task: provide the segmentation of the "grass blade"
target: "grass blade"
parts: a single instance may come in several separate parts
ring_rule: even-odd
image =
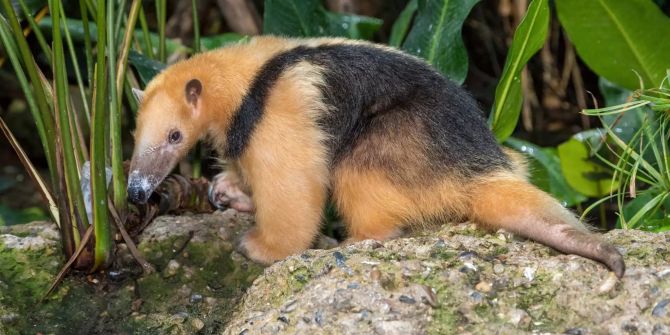
[[[528,61],[542,46],[545,42],[549,25],[549,8],[547,0],[533,0],[520,24],[517,28],[510,48],[500,81],[496,88],[495,99],[489,123],[497,139],[501,142],[510,136],[514,130],[518,121],[523,98],[521,92],[521,72]]]
[[[89,21],[89,17],[87,9],[87,5],[85,0],[79,0],[80,8],[80,14],[82,18],[82,25],[84,33],[83,39],[85,48],[86,64],[87,73],[88,87],[92,87],[93,83],[93,52],[91,43]],[[90,124],[90,113],[87,117],[87,123]]]
[[[18,56],[16,52],[17,48],[12,37],[7,22],[0,16],[0,39],[4,45],[4,49],[15,71],[18,80],[23,92],[30,111],[35,122],[38,134],[45,153],[50,149],[48,144],[45,126],[33,91],[22,67]]]
[[[29,46],[23,33],[15,12],[10,0],[2,0],[2,4],[4,8],[8,23],[14,36],[23,64],[29,77],[32,88],[32,93],[44,127],[44,132],[47,138],[54,138],[56,134],[54,126],[54,120],[48,105],[44,88],[41,84],[40,76]],[[56,176],[54,172],[55,162],[56,161],[53,141],[47,141],[45,147],[45,152],[51,173],[52,182],[56,183]]]
[[[52,59],[52,54],[51,50],[44,37],[41,30],[37,25],[31,11],[29,9],[25,3],[25,0],[19,0],[18,2],[24,14],[25,19],[28,21],[30,27],[34,33],[40,47],[44,53],[47,59],[47,62],[51,63]]]
[[[78,58],[75,51],[75,47],[69,32],[67,29],[63,29],[70,56],[74,65],[73,67],[80,95],[81,95],[81,100],[84,110],[85,115],[87,119],[87,124],[90,124],[90,108],[88,103],[86,91],[85,87],[78,64],[79,64]],[[63,20],[67,20],[63,7],[61,7],[61,16]]]
[[[158,22],[159,40],[159,49],[158,51],[159,59],[162,63],[166,63],[166,43],[165,45],[166,37],[165,35],[166,31],[166,0],[156,0],[156,12]]]
[[[200,27],[197,8],[196,1],[197,0],[192,0],[192,18],[193,22],[194,40],[194,45],[193,49],[195,54],[200,53],[201,46],[200,35]]]
[[[139,17],[144,43],[146,50],[144,51],[147,56],[153,60],[155,60],[155,57],[153,47],[150,36],[148,26],[144,12],[143,8],[144,7],[140,6],[140,10]]]
[[[95,69],[95,83],[91,133],[91,169],[90,174],[91,178],[93,219],[95,240],[94,263],[92,271],[104,266],[108,263],[111,255],[111,233],[109,224],[107,198],[107,190],[105,170],[105,123],[107,114],[106,104],[108,103],[106,72],[106,64],[105,53],[98,51]],[[104,47],[107,36],[105,27],[106,17],[105,7],[100,2],[96,9],[97,37],[98,48],[100,49]]]
[[[410,28],[410,24],[418,8],[418,0],[410,0],[407,4],[394,23],[392,27],[391,33],[389,41],[389,45],[396,47],[400,47],[408,32]]]
[[[79,181],[79,167],[76,162],[75,151],[79,148],[73,144],[73,132],[70,126],[70,113],[68,103],[67,75],[65,67],[65,60],[60,25],[60,1],[50,1],[50,11],[54,22],[52,35],[53,37],[53,49],[54,61],[53,65],[55,94],[55,104],[57,119],[57,124],[63,151],[64,170],[66,177],[66,185],[68,198],[74,209],[77,217],[86,223],[87,221],[84,206],[84,202]]]

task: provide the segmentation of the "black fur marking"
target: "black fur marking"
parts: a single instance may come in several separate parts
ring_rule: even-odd
[[[408,55],[365,45],[336,44],[316,47],[298,47],[278,55],[266,63],[255,79],[229,129],[227,157],[235,158],[241,155],[262,115],[266,98],[283,71],[304,60],[324,68],[325,85],[321,88],[325,103],[331,108],[320,121],[320,126],[332,137],[327,144],[331,152],[334,165],[346,157],[351,150],[373,133],[387,133],[395,127],[410,127],[419,131],[427,138],[425,145],[426,154],[430,159],[432,172],[441,173],[455,170],[464,175],[471,175],[511,167],[509,160],[500,148],[485,122],[483,115],[476,102],[465,90],[448,80],[424,62]],[[366,162],[355,162],[392,171],[409,162],[393,161],[392,157],[386,157],[371,147]]]
[[[261,69],[258,74],[254,79],[247,94],[243,99],[240,108],[234,116],[227,134],[227,148],[225,156],[229,158],[239,158],[248,144],[256,125],[262,117],[264,110],[265,101],[272,88],[281,75],[283,71],[302,60],[310,54],[314,52],[314,49],[303,47],[298,47],[288,52],[282,53],[268,61]]]

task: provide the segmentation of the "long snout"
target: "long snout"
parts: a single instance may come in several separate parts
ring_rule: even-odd
[[[129,202],[136,204],[145,204],[151,196],[154,191],[174,167],[180,157],[168,151],[159,149],[143,155],[135,155],[131,161],[127,192]]]
[[[128,201],[135,204],[145,204],[159,183],[162,178],[158,178],[151,174],[145,174],[138,170],[131,170],[128,181],[128,186],[127,191],[128,197]]]

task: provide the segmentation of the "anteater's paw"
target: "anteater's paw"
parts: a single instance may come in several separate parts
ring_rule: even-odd
[[[615,273],[618,278],[621,279],[625,272],[625,263],[623,257],[615,247],[605,242],[601,242],[598,246],[596,250],[600,250],[601,260],[611,271]]]
[[[223,210],[228,208],[232,208],[241,212],[254,212],[255,208],[250,196],[245,193],[240,186],[239,180],[232,175],[226,172],[223,172],[214,177],[210,185],[208,194],[210,203],[217,208]]]
[[[258,263],[266,265],[269,265],[288,256],[288,255],[277,251],[273,246],[264,241],[260,236],[256,228],[252,228],[241,238],[237,246],[237,251],[249,259]]]

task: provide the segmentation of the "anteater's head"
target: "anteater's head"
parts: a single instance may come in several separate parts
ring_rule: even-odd
[[[128,185],[128,199],[132,202],[138,204],[145,204],[151,194],[159,184],[174,167],[188,152],[201,136],[203,127],[202,116],[203,102],[201,97],[204,89],[201,81],[195,78],[177,79],[159,76],[150,84],[145,92],[137,90],[132,91],[141,103],[137,119],[135,134],[135,145],[129,172]]]

